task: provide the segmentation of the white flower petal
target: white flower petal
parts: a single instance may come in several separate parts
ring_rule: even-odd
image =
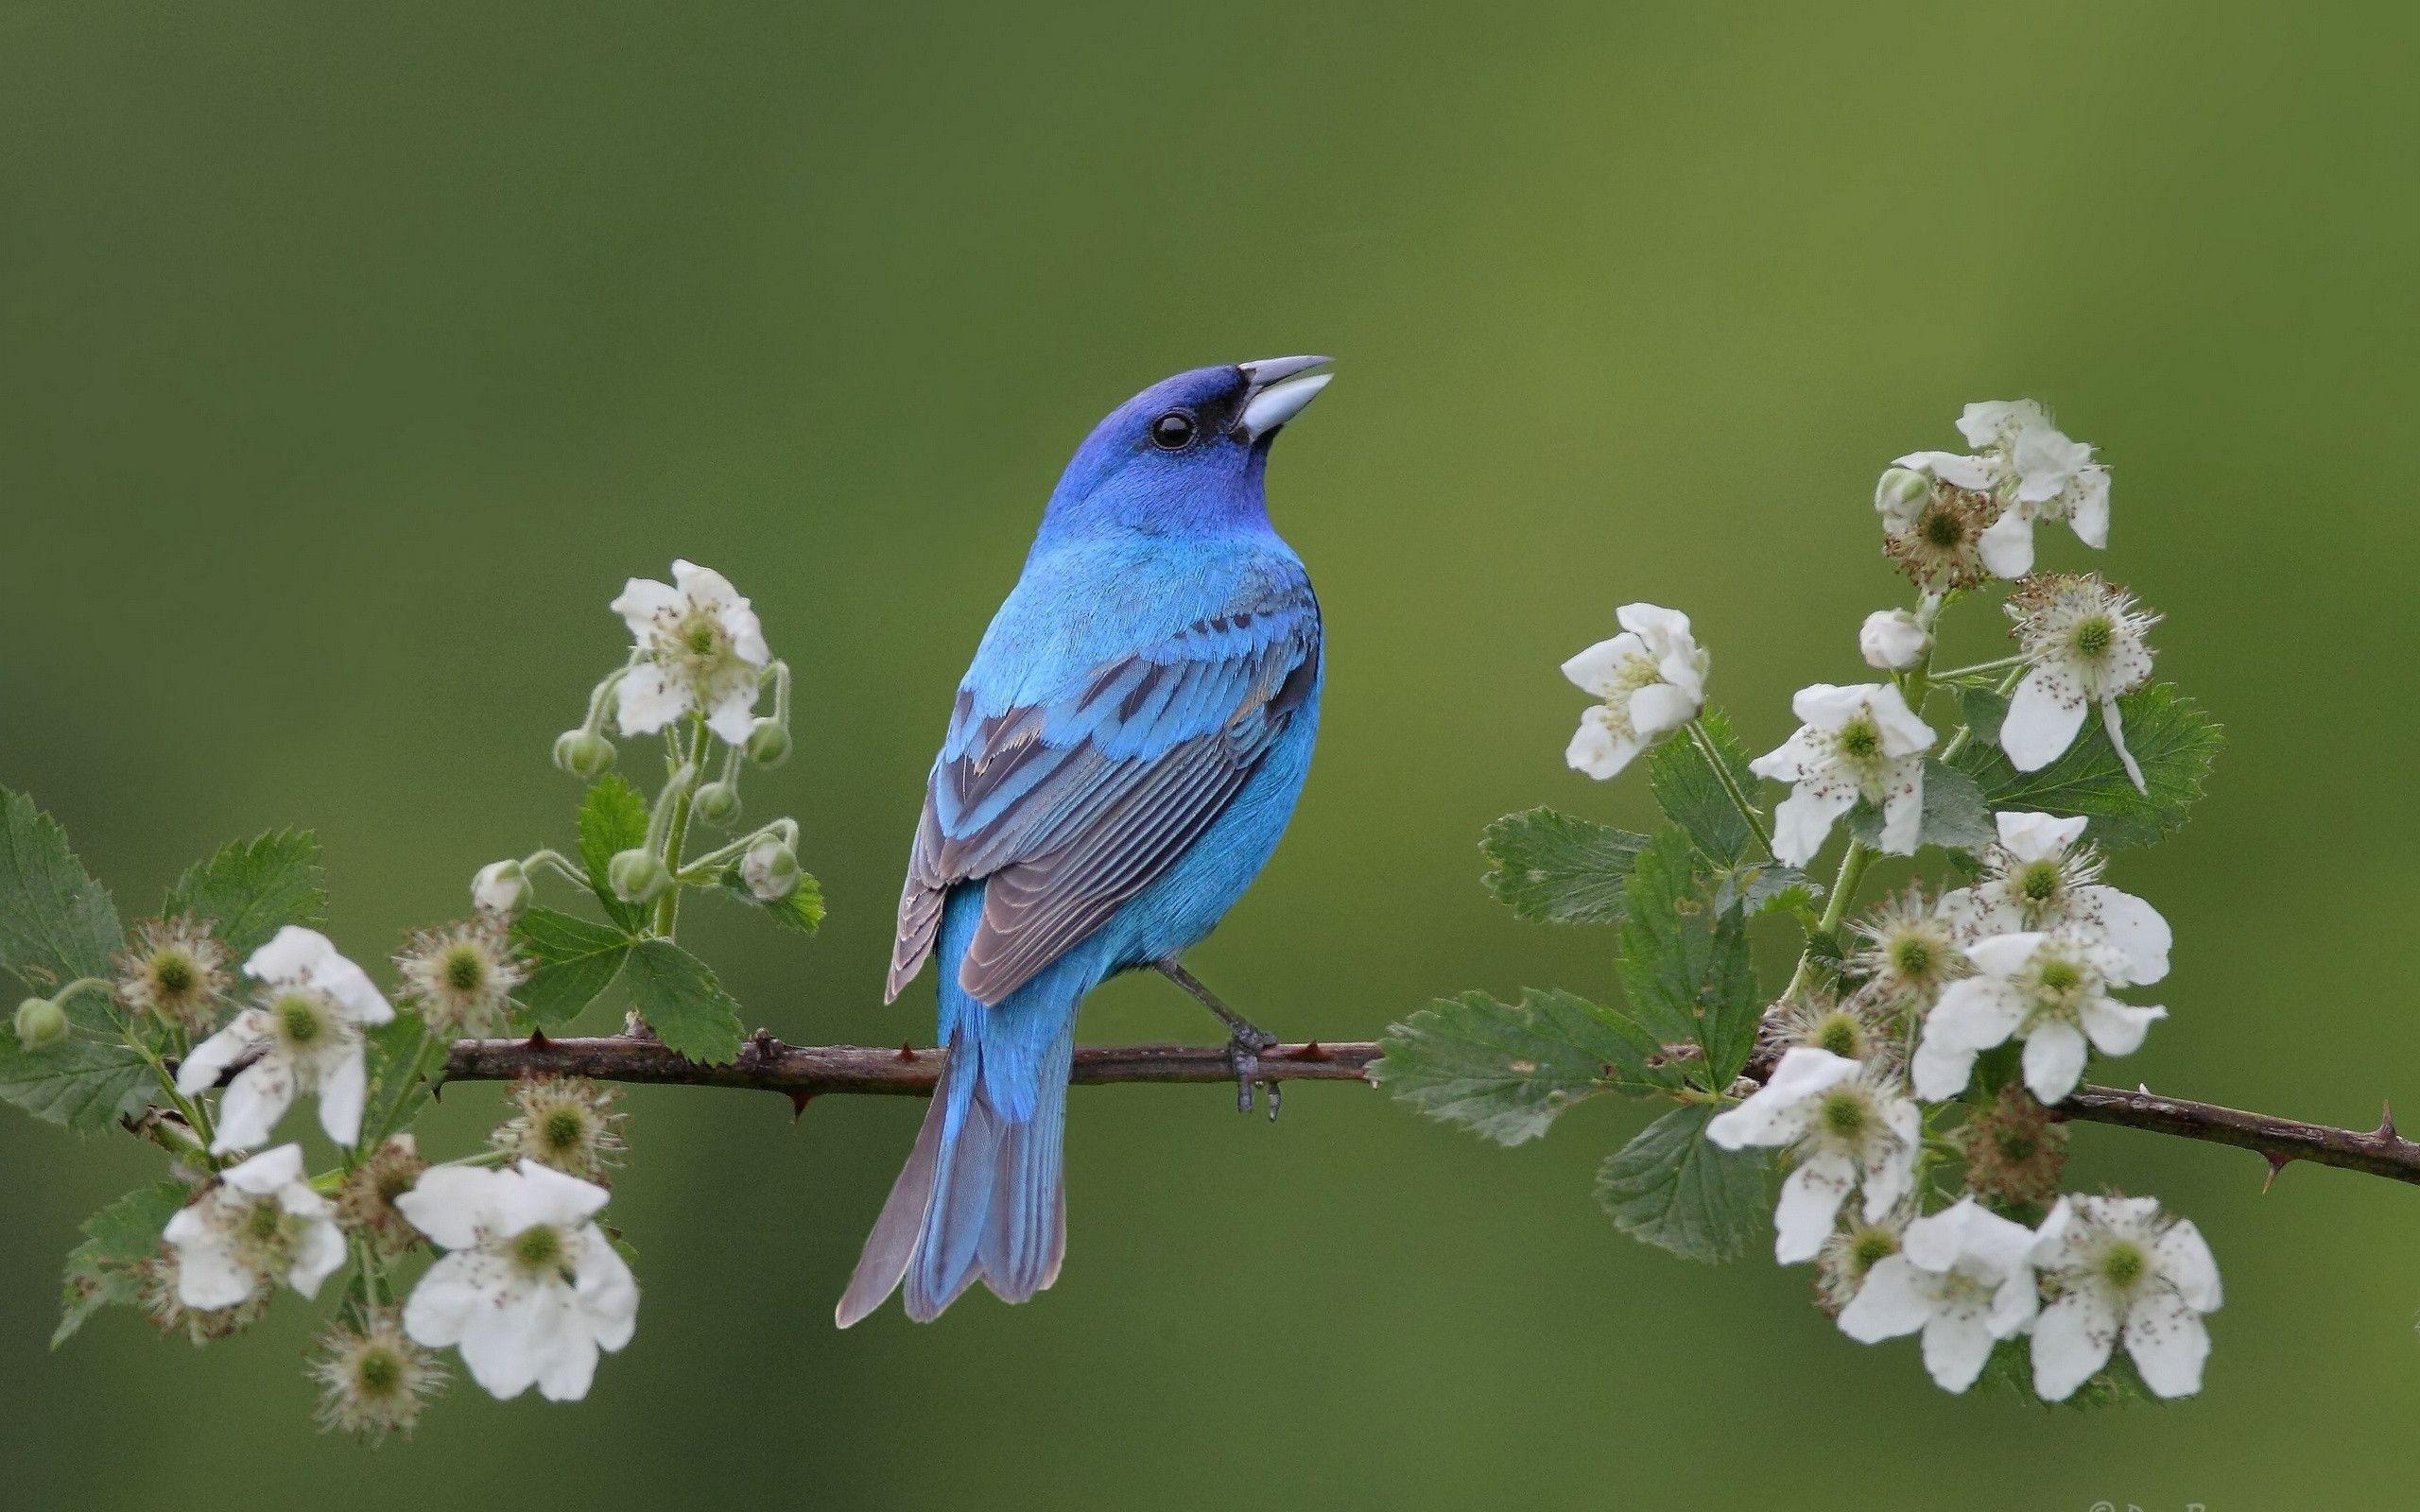
[[[2024,811],[2007,811],[1995,814],[1995,823],[2000,844],[2018,861],[2028,863],[2060,858],[2082,835],[2089,821],[2083,816],[2064,817]]]
[[[2221,1285],[2213,1255],[2197,1227],[2190,1220],[2179,1220],[2169,1227],[2152,1246],[2161,1273],[2177,1288],[2186,1304],[2203,1313],[2217,1310],[2222,1302]]]
[[[1914,614],[1903,610],[1876,610],[1868,616],[1860,627],[1858,638],[1859,653],[1868,665],[1882,670],[1904,670],[1920,663],[1931,643],[1930,634],[1917,624]]]
[[[1796,1045],[1784,1053],[1765,1085],[1739,1104],[1713,1117],[1706,1125],[1707,1138],[1721,1148],[1735,1150],[1748,1146],[1769,1146],[1791,1143],[1806,1130],[1805,1105],[1823,1092],[1856,1076],[1859,1063],[1819,1048]]]
[[[308,974],[309,984],[331,997],[354,1023],[372,1027],[392,1021],[393,1009],[363,969],[332,949],[315,962]]]
[[[1598,780],[1608,780],[1620,773],[1644,747],[1637,740],[1616,736],[1612,730],[1609,711],[1600,705],[1585,711],[1565,752],[1567,766]]]
[[[1630,696],[1628,711],[1633,727],[1640,735],[1651,737],[1683,726],[1697,715],[1700,708],[1699,700],[1671,683],[1658,682],[1639,689]]]
[[[178,1299],[183,1306],[199,1311],[216,1311],[236,1306],[251,1297],[260,1281],[258,1276],[236,1259],[233,1247],[216,1236],[177,1246],[176,1288]]]
[[[233,1077],[222,1095],[216,1129],[211,1146],[212,1154],[222,1154],[230,1150],[251,1148],[265,1143],[297,1094],[296,1077],[290,1061],[273,1054],[265,1056]]]
[[[2070,1093],[2080,1080],[2088,1054],[2084,1036],[2075,1025],[2062,1021],[2039,1024],[2026,1040],[2022,1057],[2025,1084],[2035,1098],[2046,1105],[2058,1103]]]
[[[1855,1297],[1841,1310],[1837,1323],[1843,1333],[1858,1342],[1871,1344],[1918,1332],[1930,1320],[1935,1303],[1933,1286],[1903,1254],[1892,1254],[1875,1263]]]
[[[1824,1151],[1800,1163],[1783,1184],[1774,1217],[1776,1233],[1775,1259],[1782,1265],[1813,1260],[1834,1227],[1838,1211],[1855,1181],[1855,1167],[1845,1155]]]
[[[350,1148],[358,1139],[366,1104],[366,1064],[364,1049],[356,1040],[323,1066],[319,1088],[319,1115],[322,1128],[334,1143]]]
[[[675,585],[689,604],[712,608],[734,602],[745,603],[730,580],[717,570],[677,558],[672,562],[672,573]]]
[[[620,617],[634,636],[644,642],[656,616],[666,611],[678,612],[683,596],[673,587],[658,581],[634,577],[627,580],[624,592],[610,604],[609,609]]]
[[[248,1195],[267,1196],[302,1180],[304,1168],[301,1145],[289,1143],[263,1152],[224,1171],[220,1178],[226,1185]]]
[[[1820,851],[1836,820],[1857,803],[1854,788],[1800,786],[1774,807],[1773,815],[1774,854],[1784,865],[1803,867]]]
[[[476,1243],[478,1229],[494,1220],[498,1184],[510,1179],[504,1173],[476,1167],[440,1165],[422,1173],[413,1188],[394,1198],[394,1205],[406,1218],[441,1248],[465,1251]]]
[[[610,1352],[623,1349],[633,1335],[640,1292],[626,1262],[593,1224],[575,1236],[574,1256],[577,1276],[576,1297],[586,1325],[599,1347]]]
[[[631,669],[617,686],[616,726],[627,734],[648,734],[666,727],[694,707],[688,683],[671,678],[663,667],[650,662]]]
[[[1894,758],[1907,757],[1929,749],[1936,740],[1935,732],[1915,714],[1895,684],[1870,684],[1855,691],[1861,692],[1879,728],[1884,754]]]
[[[2018,509],[2011,508],[1978,537],[1978,550],[1986,569],[1997,577],[2011,579],[2023,577],[2031,571],[2034,553],[2031,518]]]
[[[1889,854],[1910,855],[1917,850],[1922,832],[1923,801],[1922,793],[1923,772],[1920,766],[1914,770],[1909,786],[1893,790],[1885,799],[1882,807],[1883,823],[1877,837],[1877,850]]]
[[[1617,688],[1624,665],[1630,659],[1647,654],[1643,641],[1636,634],[1625,633],[1592,644],[1564,662],[1560,668],[1566,679],[1582,691],[1600,698],[1608,696]]]
[[[2043,932],[2016,931],[1980,938],[1968,947],[1968,954],[1979,971],[1991,976],[2005,977],[2022,970],[2048,936]]]
[[[243,972],[261,981],[309,981],[314,971],[324,962],[332,958],[341,958],[327,936],[315,930],[292,924],[283,926],[268,943],[259,948],[244,962]]]
[[[2164,1291],[2145,1291],[2130,1307],[2122,1333],[2126,1348],[2145,1383],[2158,1398],[2172,1399],[2199,1392],[2211,1343],[2200,1314],[2179,1296]]]
[[[2065,692],[2044,667],[2034,667],[2019,682],[2001,727],[2000,743],[2012,765],[2021,771],[2037,771],[2067,751],[2081,729],[2086,710],[2084,700]]]
[[[1957,423],[1961,434],[1969,445],[1979,449],[2004,444],[2026,430],[2048,422],[2039,403],[2029,399],[1974,402],[1965,405]]]
[[[2100,1289],[2087,1285],[2067,1291],[2043,1310],[2034,1325],[2031,1352],[2035,1390],[2040,1399],[2050,1401],[2064,1400],[2106,1363],[2116,1341],[2118,1324]]]
[[[1801,689],[1792,697],[1792,712],[1801,723],[1822,730],[1836,730],[1865,710],[1876,684],[1841,686],[1816,682]]]
[[[548,1288],[540,1288],[534,1293],[510,1297],[475,1315],[462,1333],[458,1345],[463,1362],[475,1383],[498,1400],[510,1400],[527,1389],[538,1379],[546,1326],[568,1307],[562,1298],[545,1299]]]
[[[2107,468],[2095,464],[2082,469],[2072,488],[2072,500],[2068,512],[2069,523],[2076,536],[2085,544],[2096,549],[2105,549],[2109,525],[2110,479]]]
[[[2165,1007],[2154,1005],[2134,1005],[2100,997],[2088,1000],[2079,1009],[2083,1032],[2101,1054],[2116,1056],[2132,1054],[2140,1047],[2152,1023],[2167,1017]]]
[[[266,1016],[255,1010],[245,1010],[228,1024],[195,1048],[180,1066],[176,1083],[180,1091],[191,1097],[214,1086],[230,1067],[259,1051],[268,1039]]]
[[[1922,1140],[1922,1114],[1913,1102],[1893,1095],[1881,1109],[1893,1140],[1880,1154],[1869,1157],[1863,1182],[1864,1215],[1868,1223],[1879,1223],[1913,1191]]]
[[[1927,1323],[1922,1336],[1922,1356],[1929,1376],[1941,1388],[1954,1394],[1964,1393],[1979,1377],[1996,1343],[1980,1309],[1968,1307],[1944,1309]]]
[[[707,727],[720,739],[731,746],[745,746],[754,721],[754,709],[759,691],[752,686],[733,692],[717,702],[707,715]]]
[[[287,1284],[305,1298],[314,1297],[322,1283],[345,1264],[348,1255],[347,1246],[341,1231],[334,1222],[322,1218],[305,1223],[297,1251],[286,1276]]]
[[[607,1189],[524,1158],[515,1168],[523,1180],[514,1199],[505,1208],[504,1220],[512,1232],[535,1221],[566,1228],[584,1223],[606,1206],[611,1197]]]
[[[1756,776],[1785,782],[1795,782],[1807,779],[1825,767],[1829,759],[1827,748],[1813,727],[1802,727],[1778,747],[1751,761],[1750,769]]]

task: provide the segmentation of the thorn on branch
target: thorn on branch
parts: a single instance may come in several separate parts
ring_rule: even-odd
[[[1299,1060],[1313,1061],[1325,1061],[1333,1058],[1320,1043],[1314,1040],[1305,1043],[1292,1057]]]
[[[2278,1174],[2294,1160],[2294,1156],[2275,1151],[2263,1151],[2263,1158],[2268,1167],[2260,1191],[2263,1195],[2271,1190]]]
[[[533,1025],[526,1043],[530,1049],[543,1051],[550,1046],[551,1042],[541,1028]]]
[[[793,1106],[792,1124],[793,1129],[797,1126],[808,1107],[815,1099],[817,1093],[802,1091],[790,1091],[787,1095]]]
[[[902,1062],[912,1063],[918,1060],[919,1057],[908,1041],[903,1040],[897,1053],[897,1058]]]
[[[2374,1138],[2389,1144],[2396,1143],[2399,1137],[2392,1116],[2391,1101],[2382,1102],[2382,1114],[2380,1123],[2373,1134]]]

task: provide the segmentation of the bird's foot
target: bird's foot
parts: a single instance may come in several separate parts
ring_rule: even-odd
[[[1254,1088],[1260,1081],[1260,1055],[1280,1043],[1276,1038],[1239,1019],[1233,1022],[1227,1057],[1236,1080],[1238,1112],[1249,1113],[1254,1108]],[[1266,1081],[1269,1118],[1273,1122],[1277,1118],[1280,1106],[1280,1085],[1274,1078]]]

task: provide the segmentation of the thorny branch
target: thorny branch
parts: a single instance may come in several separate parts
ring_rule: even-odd
[[[760,1030],[730,1065],[710,1066],[690,1062],[659,1043],[628,1037],[461,1040],[452,1045],[443,1074],[448,1081],[508,1080],[529,1074],[571,1074],[622,1082],[752,1089],[783,1093],[801,1108],[814,1097],[830,1093],[930,1095],[947,1055],[939,1049],[788,1045]],[[2264,1157],[2273,1172],[2298,1160],[2420,1185],[2420,1143],[2398,1136],[2390,1115],[2366,1133],[2140,1091],[2084,1085],[2053,1110],[2060,1118],[2141,1129],[2246,1149]],[[1071,1079],[1076,1083],[1229,1083],[1235,1074],[1223,1046],[1146,1044],[1079,1048]],[[1382,1048],[1374,1041],[1279,1045],[1260,1056],[1259,1076],[1267,1080],[1365,1081]]]

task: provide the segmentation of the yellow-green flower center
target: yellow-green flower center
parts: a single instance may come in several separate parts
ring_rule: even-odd
[[[2040,904],[2053,900],[2060,893],[2062,881],[2061,868],[2055,861],[2038,860],[2026,865],[2018,875],[2018,887],[2027,902]]]
[[[1963,539],[1964,525],[1954,511],[1944,507],[1933,507],[1927,509],[1920,523],[1920,529],[1926,542],[1937,550],[1947,551],[1956,548]]]
[[[1863,1094],[1854,1088],[1842,1087],[1834,1089],[1824,1093],[1819,1108],[1820,1125],[1826,1132],[1841,1139],[1852,1139],[1863,1133],[1870,1124],[1871,1110]]]
[[[1852,1270],[1861,1277],[1880,1261],[1897,1252],[1900,1246],[1897,1238],[1886,1228],[1871,1228],[1858,1230],[1851,1238],[1849,1255]]]
[[[393,1394],[402,1384],[406,1374],[404,1362],[393,1349],[374,1345],[364,1349],[355,1364],[354,1382],[357,1390],[366,1397],[384,1397]]]
[[[2120,1239],[2111,1243],[2100,1258],[2100,1268],[2102,1276],[2111,1286],[2121,1290],[2128,1289],[2140,1282],[2148,1269],[2148,1256],[2140,1246],[2132,1240]]]
[[[1893,942],[1890,951],[1890,957],[1893,970],[1906,978],[1920,979],[1928,976],[1935,969],[1936,957],[1932,943],[1919,936],[1908,935]]]
[[[1862,1058],[1867,1038],[1863,1024],[1850,1012],[1836,1010],[1824,1018],[1814,1028],[1810,1038],[1816,1046],[1835,1055],[1853,1059]]]
[[[153,960],[151,972],[154,987],[163,998],[171,999],[179,998],[191,991],[197,984],[199,973],[196,964],[189,955],[178,951],[163,951]]]
[[[1872,761],[1882,750],[1882,737],[1878,727],[1870,717],[1859,716],[1843,725],[1837,734],[1838,750],[1853,762],[1863,763]]]
[[[565,1247],[562,1237],[557,1229],[548,1225],[535,1225],[524,1230],[511,1241],[510,1253],[514,1262],[525,1270],[534,1274],[558,1268],[563,1260]]]
[[[466,942],[454,945],[445,954],[441,963],[441,974],[446,986],[456,993],[468,996],[484,990],[489,979],[489,967],[485,955],[475,945]]]
[[[565,1103],[547,1109],[537,1125],[541,1141],[549,1153],[559,1156],[566,1155],[578,1149],[587,1139],[589,1132],[588,1120],[582,1109]]]
[[[288,992],[276,999],[270,1009],[280,1034],[290,1046],[302,1047],[313,1045],[324,1036],[328,1028],[326,1012],[321,1003],[309,993]]]
[[[2053,960],[2043,965],[2038,973],[2039,984],[2046,992],[2056,995],[2062,995],[2074,991],[2082,983],[2082,973],[2075,965],[2064,960]]]
[[[2072,630],[2070,643],[2077,656],[2088,660],[2098,660],[2108,654],[2115,642],[2115,625],[2106,615],[2091,615],[2078,622]]]

